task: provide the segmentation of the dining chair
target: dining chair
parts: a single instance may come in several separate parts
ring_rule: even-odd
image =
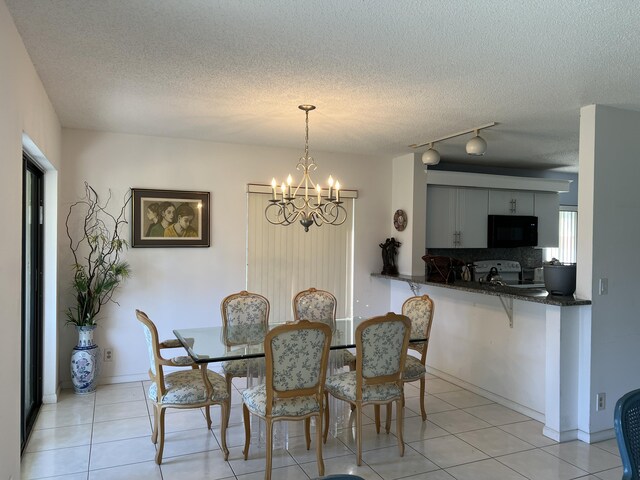
[[[614,429],[620,453],[623,469],[622,480],[640,480],[640,389],[636,389],[624,395],[617,401],[614,411]]]
[[[414,296],[407,299],[402,306],[402,314],[408,317],[411,321],[411,332],[410,339],[419,338],[427,339],[422,342],[409,342],[408,349],[417,351],[420,355],[420,359],[408,354],[407,357],[403,374],[403,384],[420,380],[420,405],[422,421],[426,421],[427,417],[425,406],[425,393],[426,357],[428,348],[430,333],[434,311],[434,305],[433,301],[427,294],[420,296]],[[375,422],[377,434],[380,432],[380,405],[374,406],[375,414]],[[390,404],[387,408],[385,428],[388,434],[390,429],[391,419]]]
[[[231,350],[236,346],[250,344],[258,344],[263,342],[268,329],[268,325],[270,306],[269,302],[264,296],[246,291],[242,291],[225,297],[221,303],[221,312],[223,328],[223,343]],[[249,371],[255,371],[261,375],[264,370],[264,358],[230,360],[223,363],[222,367],[229,395],[231,395],[232,378],[247,377]]]
[[[331,342],[331,329],[326,323],[302,321],[280,325],[268,333],[264,342],[266,369],[266,383],[248,389],[242,392],[245,435],[244,459],[247,461],[250,443],[250,413],[266,420],[266,460],[265,479],[270,480],[272,464],[273,423],[282,420],[305,420],[306,448],[310,449],[310,418],[316,416],[316,453],[319,475],[324,475],[324,465],[322,457],[322,442],[323,393],[329,350]]]
[[[410,338],[425,338],[425,342],[410,342],[408,348],[414,350],[420,354],[420,359],[408,354],[403,375],[403,383],[412,382],[420,380],[420,405],[422,420],[426,421],[427,416],[425,408],[425,389],[426,359],[434,311],[434,305],[433,301],[427,294],[420,296],[409,297],[402,305],[402,314],[408,317],[411,322],[411,334]]]
[[[403,413],[402,404],[404,397],[402,375],[404,370],[411,327],[411,323],[408,317],[390,312],[386,315],[372,318],[361,323],[356,330],[356,371],[345,372],[328,377],[325,383],[325,409],[324,442],[327,440],[329,425],[328,395],[330,394],[355,406],[356,424],[357,466],[362,464],[362,408],[367,405],[391,405],[395,400],[396,406],[397,436],[400,456],[404,456],[403,427]]]
[[[154,419],[151,439],[154,444],[158,444],[155,458],[156,464],[161,465],[164,447],[165,421],[165,412],[167,408],[188,409],[205,407],[207,428],[211,429],[210,405],[221,405],[221,435],[220,439],[225,461],[228,459],[229,451],[226,444],[226,433],[230,400],[223,377],[215,372],[209,371],[206,365],[197,365],[189,356],[179,356],[171,358],[164,358],[161,354],[161,350],[171,348],[182,347],[179,341],[173,340],[160,342],[155,324],[148,317],[144,312],[136,309],[136,316],[142,325],[147,345],[150,364],[149,375],[152,382],[148,392],[148,398],[154,402]],[[188,370],[179,370],[164,374],[164,366],[171,367],[189,367]]]
[[[335,334],[336,324],[337,301],[334,295],[327,291],[317,289],[313,287],[297,293],[293,299],[293,312],[295,321],[304,320],[326,323],[331,327],[331,332]],[[341,349],[330,354],[338,356],[338,367],[348,366],[350,370],[354,370],[356,358],[349,350]]]

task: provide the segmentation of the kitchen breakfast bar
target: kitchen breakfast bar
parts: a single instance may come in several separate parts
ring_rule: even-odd
[[[584,439],[580,427],[580,416],[585,407],[585,396],[581,394],[579,378],[589,359],[581,357],[581,345],[591,341],[587,333],[591,315],[591,301],[578,299],[573,296],[565,297],[548,295],[545,289],[526,289],[483,283],[458,281],[448,284],[427,281],[425,277],[401,275],[395,276],[372,274],[372,281],[391,281],[391,306],[394,311],[400,311],[403,301],[413,294],[427,294],[434,300],[435,311],[427,359],[427,370],[440,377],[544,423],[543,434],[557,441]]]

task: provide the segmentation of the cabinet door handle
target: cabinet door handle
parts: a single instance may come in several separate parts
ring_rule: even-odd
[[[517,211],[517,199],[515,199],[513,200],[514,208],[513,213],[516,213]]]
[[[461,232],[458,232],[458,246],[461,246],[462,245],[461,236]]]
[[[453,246],[456,246],[457,244],[457,232],[453,232]]]

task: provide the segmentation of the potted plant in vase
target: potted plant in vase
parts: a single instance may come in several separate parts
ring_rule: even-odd
[[[71,359],[71,376],[75,392],[81,394],[93,392],[97,385],[99,350],[93,341],[93,333],[102,307],[110,302],[117,303],[113,298],[115,292],[122,281],[130,275],[130,265],[120,257],[128,247],[127,241],[122,238],[122,230],[127,223],[125,209],[130,200],[130,195],[126,194],[124,202],[117,215],[111,214],[108,208],[111,197],[111,191],[106,201],[101,202],[97,192],[85,181],[85,196],[70,206],[65,223],[70,248],[73,258],[73,277],[71,286],[75,296],[73,303],[66,312],[67,324],[75,325],[78,335],[78,344],[74,347]]]

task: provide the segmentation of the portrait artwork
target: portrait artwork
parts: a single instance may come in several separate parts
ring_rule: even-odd
[[[209,193],[204,192],[142,189],[132,188],[132,206],[133,210],[132,219],[132,247],[210,247],[210,216]]]

